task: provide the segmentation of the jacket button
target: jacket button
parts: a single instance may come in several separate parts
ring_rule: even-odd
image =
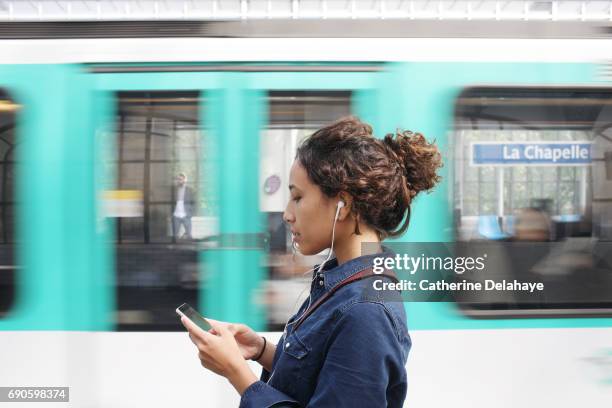
[[[289,342],[285,344],[285,348],[288,349],[290,347],[290,343]]]
[[[324,284],[323,280],[319,280],[319,286],[323,286]]]

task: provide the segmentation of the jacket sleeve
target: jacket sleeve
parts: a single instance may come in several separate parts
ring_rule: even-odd
[[[407,357],[407,344],[400,343],[397,328],[390,314],[382,304],[369,302],[355,304],[341,316],[332,334],[327,355],[318,378],[314,394],[306,407],[386,407],[398,400],[389,401],[388,396],[405,394],[407,383],[405,364]]]
[[[246,389],[241,398],[239,408],[263,408],[272,407],[276,408],[287,407],[295,408],[300,407],[299,403],[287,395],[267,384],[270,374],[266,369],[262,369],[260,380],[254,383]]]
[[[264,382],[260,380],[252,384],[246,389],[242,395],[239,408],[266,408],[270,407],[279,408],[298,408],[300,407],[299,403],[287,395]]]

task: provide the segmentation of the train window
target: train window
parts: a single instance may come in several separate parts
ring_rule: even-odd
[[[18,267],[16,259],[15,218],[15,209],[18,204],[14,192],[16,151],[18,144],[15,134],[17,112],[20,108],[6,91],[0,89],[0,317],[4,316],[12,307],[15,296],[15,280]]]
[[[455,165],[454,196],[456,241],[485,246],[500,256],[493,275],[501,279],[544,283],[544,289],[539,296],[524,296],[512,291],[503,299],[491,299],[479,292],[460,295],[459,304],[472,314],[495,315],[608,314],[612,308],[612,89],[532,87],[514,88],[481,87],[465,89],[456,101],[454,124]]]
[[[212,218],[206,211],[206,198],[203,194],[204,182],[200,177],[203,153],[202,142],[204,132],[199,120],[204,104],[199,92],[165,92],[121,92],[117,94],[118,114],[116,118],[116,139],[115,188],[106,192],[108,216],[116,218],[117,318],[117,330],[134,331],[148,330],[170,331],[183,329],[173,310],[183,302],[198,306],[198,243],[211,234],[208,227]]]
[[[351,91],[332,91],[328,92],[310,91],[270,91],[268,95],[269,121],[266,128],[262,133],[260,150],[261,154],[260,181],[260,208],[267,223],[269,238],[268,271],[270,279],[266,282],[265,297],[269,329],[274,330],[280,329],[297,306],[296,302],[307,285],[308,275],[304,275],[314,264],[321,261],[321,257],[305,257],[294,255],[289,231],[282,219],[284,209],[289,199],[288,182],[289,171],[301,140],[319,128],[351,113]]]

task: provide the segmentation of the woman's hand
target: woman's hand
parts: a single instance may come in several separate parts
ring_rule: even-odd
[[[264,342],[262,337],[249,327],[243,324],[228,323],[214,320],[212,319],[206,319],[214,326],[225,326],[229,332],[232,333],[237,344],[244,359],[248,360],[260,354],[264,346]],[[215,334],[218,334],[214,328],[208,332]]]
[[[184,326],[189,332],[189,337],[198,349],[198,356],[201,362],[202,366],[228,379],[240,394],[253,383],[257,381],[255,374],[251,371],[233,334],[226,325],[220,323],[210,319],[207,319],[213,328],[208,332],[203,330],[185,317],[181,317],[181,321]]]
[[[246,359],[252,359],[257,356],[261,356],[257,361],[263,367],[270,372],[272,371],[272,365],[275,353],[276,346],[268,341],[266,344],[262,337],[249,327],[243,324],[230,323],[218,321],[211,319],[206,319],[214,324],[225,326],[234,336],[242,355]],[[215,330],[211,328],[210,333],[216,334]]]

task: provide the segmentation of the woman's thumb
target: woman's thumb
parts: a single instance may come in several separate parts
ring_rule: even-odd
[[[225,324],[221,322],[211,319],[207,319],[207,320],[210,324],[215,332],[222,336],[231,335],[231,334]]]

